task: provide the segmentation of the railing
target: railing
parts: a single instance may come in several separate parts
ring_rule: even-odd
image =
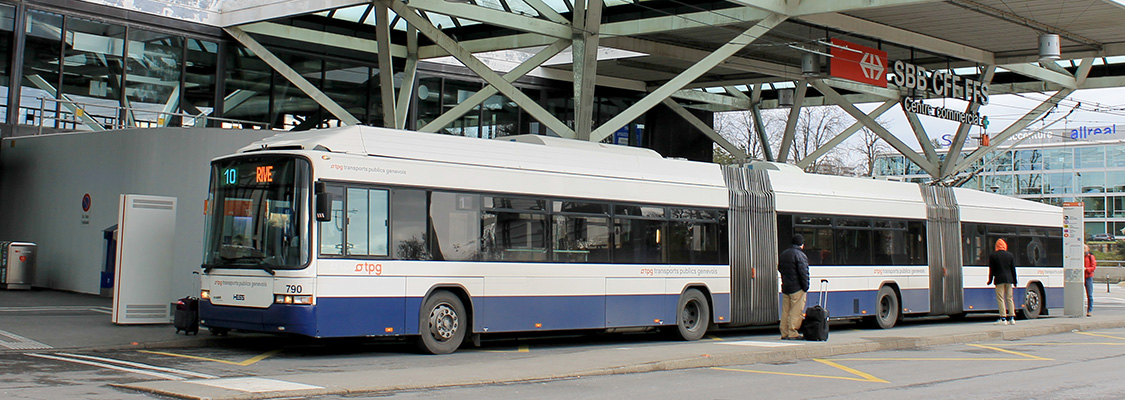
[[[213,117],[201,113],[197,115],[158,111],[113,105],[40,97],[40,105],[37,109],[21,107],[25,124],[37,126],[38,134],[42,134],[45,128],[63,130],[92,130],[96,131],[138,128],[180,127],[218,127],[230,129],[271,129],[270,123]]]

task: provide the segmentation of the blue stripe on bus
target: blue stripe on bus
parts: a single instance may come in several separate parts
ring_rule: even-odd
[[[831,291],[827,294],[826,305],[822,305],[829,311],[831,318],[846,318],[872,316],[876,315],[877,290],[857,290],[855,291]],[[929,313],[929,289],[907,289],[900,291],[902,305],[906,314]],[[820,291],[808,292],[806,299],[806,307],[811,307],[819,304]],[[779,296],[779,300],[783,298]]]
[[[209,327],[251,330],[255,331],[295,333],[318,337],[381,336],[419,334],[418,330],[422,297],[400,298],[320,297],[315,307],[275,305],[265,309],[238,307],[217,306],[201,301],[201,314]],[[477,297],[472,303],[475,313],[473,332],[512,332],[546,330],[597,329],[619,327],[674,325],[679,295],[616,295],[612,296],[571,296]],[[715,322],[729,322],[730,294],[713,295],[712,306]]]
[[[328,297],[317,298],[317,306],[316,324],[318,335],[324,337],[339,337],[385,335],[399,335],[415,333],[407,331],[406,326],[417,327],[417,322],[410,326],[406,322],[406,298],[374,297],[350,297],[346,298]]]

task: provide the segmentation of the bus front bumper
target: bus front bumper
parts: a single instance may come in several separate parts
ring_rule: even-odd
[[[295,305],[273,304],[267,308],[257,308],[215,305],[206,300],[201,300],[199,307],[201,325],[211,328],[230,329],[259,332],[274,333],[286,333],[317,337],[315,309],[309,305]]]

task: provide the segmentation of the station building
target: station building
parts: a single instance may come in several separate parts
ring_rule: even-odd
[[[952,181],[963,187],[1017,197],[1059,206],[1066,202],[1082,202],[1084,207],[1085,232],[1087,236],[1099,233],[1110,233],[1116,236],[1125,236],[1125,129],[1125,125],[1107,124],[1023,132],[1016,135],[1010,144],[987,154]],[[875,165],[875,176],[917,182],[928,182],[932,179],[917,166],[901,155],[885,155],[878,158]],[[975,139],[963,149],[963,156],[976,150],[979,139]]]
[[[99,2],[56,0],[8,2],[0,0],[0,137],[13,137],[48,133],[132,128],[189,127],[214,127],[287,131],[341,126],[341,121],[252,51],[215,26]],[[256,41],[365,125],[385,126],[380,71],[373,54],[324,43],[318,46],[268,35],[254,35]],[[410,101],[404,129],[420,129],[485,86],[486,82],[448,57],[418,62]],[[604,142],[652,148],[667,156],[710,162],[713,144],[697,129],[660,106],[620,129]],[[437,129],[437,133],[484,138],[521,134],[557,135],[502,94],[495,94],[461,117]],[[341,37],[375,39],[371,2],[343,8],[274,19],[270,25],[295,27]],[[549,113],[573,124],[574,105],[571,83],[527,75],[512,83]],[[593,121],[602,124],[637,101],[643,93],[600,86],[594,96]],[[518,50],[482,57],[493,69],[510,70],[530,54]],[[403,86],[404,66],[396,60],[392,80],[396,90]],[[712,112],[695,109],[695,115],[710,124]],[[145,3],[173,5],[178,2],[151,1]],[[394,35],[406,35],[402,23]],[[461,30],[472,33],[472,25]]]

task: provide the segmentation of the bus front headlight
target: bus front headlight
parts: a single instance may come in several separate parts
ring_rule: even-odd
[[[312,304],[312,295],[291,295],[275,294],[275,304],[285,304],[308,305]]]

